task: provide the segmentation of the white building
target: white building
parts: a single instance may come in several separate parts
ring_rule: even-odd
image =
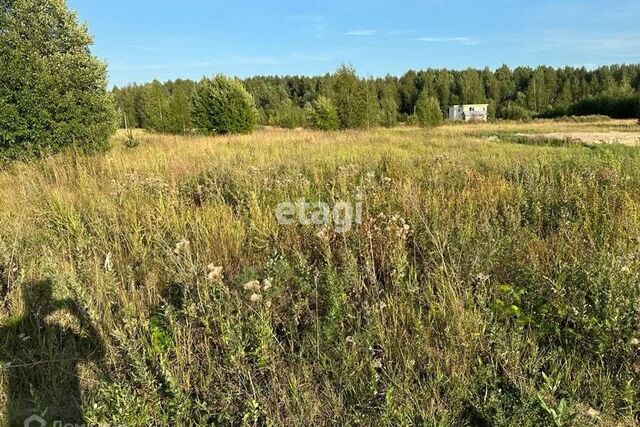
[[[452,121],[487,121],[488,117],[488,104],[466,104],[464,105],[454,105],[449,108],[449,112],[448,119]]]

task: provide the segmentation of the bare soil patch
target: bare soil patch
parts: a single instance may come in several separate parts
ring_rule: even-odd
[[[528,139],[535,141],[538,140],[552,140],[578,142],[587,145],[612,144],[617,144],[633,146],[640,146],[640,132],[627,132],[612,131],[608,132],[558,132],[546,133],[528,134],[520,133],[515,136]]]

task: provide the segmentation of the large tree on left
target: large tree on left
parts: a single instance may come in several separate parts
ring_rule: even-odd
[[[113,102],[107,90],[107,76],[106,65],[91,54],[90,49],[93,40],[86,26],[78,23],[75,13],[69,10],[64,0],[0,0],[0,157],[20,158],[58,151],[63,147],[70,146],[83,150],[91,150],[105,148],[115,129],[116,115]]]

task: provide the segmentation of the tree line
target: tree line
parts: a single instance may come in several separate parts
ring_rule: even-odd
[[[640,102],[640,65],[623,65],[603,66],[590,71],[585,68],[519,67],[512,69],[505,65],[495,70],[483,69],[450,70],[446,69],[410,70],[401,77],[389,76],[374,78],[358,77],[354,68],[342,65],[335,73],[312,77],[302,76],[255,76],[240,81],[255,101],[258,124],[284,127],[353,128],[375,126],[392,126],[400,122],[418,122],[427,116],[437,120],[434,114],[425,114],[423,108],[437,103],[441,116],[446,115],[449,106],[458,104],[489,103],[489,119],[522,119],[534,117],[554,117],[562,115],[602,114],[621,118],[638,117]],[[190,80],[178,80],[162,83],[157,80],[147,84],[115,87],[113,93],[121,115],[121,125],[173,133],[188,132],[194,128],[192,113],[192,98],[198,83]],[[318,117],[327,119],[323,123]]]
[[[490,118],[518,119],[564,115],[602,114],[621,118],[640,116],[640,65],[617,65],[588,70],[584,68],[519,67],[515,68],[449,70],[445,69],[411,70],[400,77],[361,78],[351,66],[342,65],[336,72],[322,76],[259,76],[240,80],[219,75],[198,81],[180,80],[126,86],[107,91],[107,66],[91,54],[92,37],[63,0],[0,0],[0,163],[52,153],[69,146],[82,151],[105,150],[119,122],[120,127],[141,128],[170,133],[206,132],[211,133],[249,133],[258,124],[290,128],[307,127],[323,130],[392,126],[400,122],[432,126],[440,124],[449,105],[475,103],[488,103]]]

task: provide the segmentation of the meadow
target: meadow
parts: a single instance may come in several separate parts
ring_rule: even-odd
[[[28,395],[46,420],[65,416],[55,408],[73,408],[88,422],[133,426],[162,425],[308,425],[631,426],[640,423],[640,153],[637,147],[519,139],[517,133],[639,131],[634,121],[605,120],[585,123],[545,121],[443,126],[433,129],[405,127],[324,133],[305,130],[262,129],[248,136],[186,137],[136,132],[140,145],[128,149],[122,132],[112,139],[113,148],[104,154],[88,155],[66,152],[45,159],[12,165],[0,172],[0,329],[26,332],[0,335],[0,406],[6,408],[4,422],[12,423],[12,404]],[[362,221],[343,234],[328,225],[279,225],[274,212],[282,201],[352,202],[362,196]],[[21,375],[30,375],[39,388],[19,391]],[[77,369],[78,381],[60,376],[59,365]],[[79,356],[76,344],[92,350]],[[57,338],[71,335],[69,346]]]

